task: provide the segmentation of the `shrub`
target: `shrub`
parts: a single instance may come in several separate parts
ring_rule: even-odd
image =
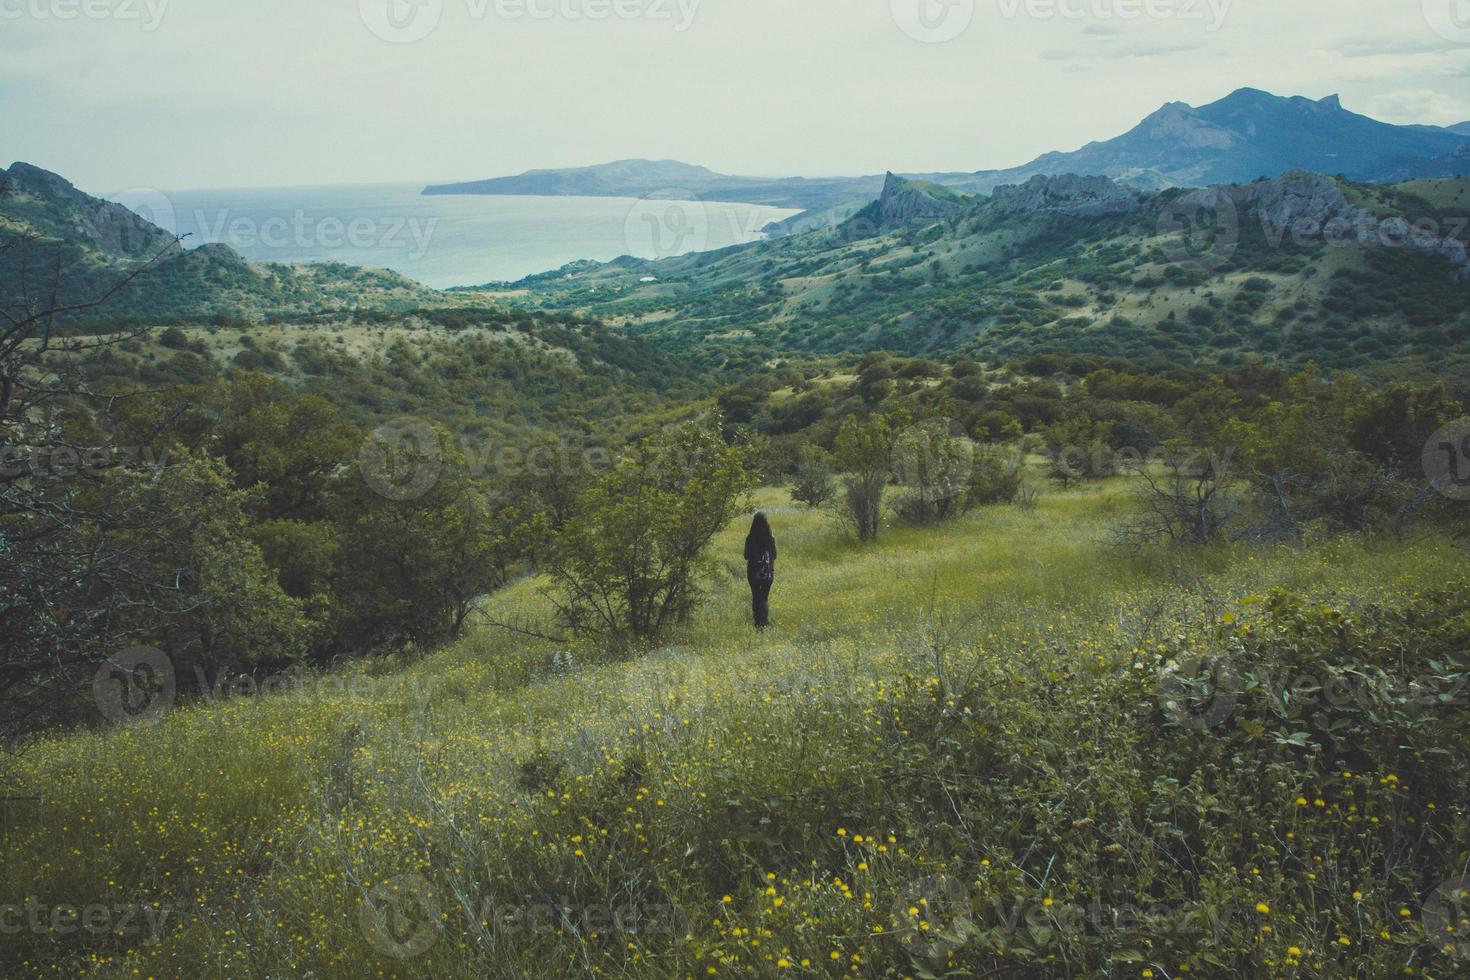
[[[871,541],[877,537],[883,499],[887,486],[890,462],[895,435],[886,417],[875,415],[865,419],[850,416],[843,421],[836,440],[837,462],[847,473],[840,502],[840,516],[861,541]]]
[[[972,473],[974,446],[951,419],[928,419],[908,427],[895,439],[892,452],[893,478],[908,491],[899,502],[897,508],[899,517],[907,523],[928,524],[953,518],[962,513],[966,506],[968,483]]]
[[[575,512],[552,543],[546,566],[554,580],[554,596],[562,623],[576,633],[616,644],[656,639],[675,623],[685,621],[701,599],[698,583],[710,539],[742,509],[750,483],[744,449],[724,444],[718,425],[689,424],[638,442],[614,467],[579,496]]]
[[[831,457],[817,446],[803,446],[800,451],[799,459],[791,490],[792,498],[813,508],[822,506],[834,497],[836,488],[831,467]]]
[[[967,492],[967,506],[972,507],[1016,502],[1024,486],[1023,459],[1021,450],[996,446],[983,447],[975,453],[973,470]]]
[[[1212,461],[1198,467],[1170,466],[1167,476],[1156,477],[1146,465],[1138,468],[1140,482],[1134,491],[1140,510],[1118,529],[1118,540],[1125,545],[1136,546],[1161,539],[1203,544],[1217,540],[1224,535],[1227,525],[1237,512],[1238,504],[1233,493],[1234,481],[1227,462]]]

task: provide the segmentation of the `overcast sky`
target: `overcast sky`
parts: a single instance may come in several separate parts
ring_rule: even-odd
[[[805,175],[976,169],[1017,165],[1040,153],[1117,135],[1167,100],[1207,103],[1242,85],[1317,98],[1340,91],[1346,107],[1396,123],[1470,121],[1470,0],[471,0],[0,0],[0,164],[17,158],[60,172],[89,191],[479,178],[630,157],[675,158],[739,174]]]

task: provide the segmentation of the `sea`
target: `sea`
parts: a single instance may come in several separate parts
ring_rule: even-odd
[[[799,213],[793,210],[749,204],[646,198],[423,195],[419,183],[166,191],[146,188],[121,191],[108,196],[175,234],[184,235],[186,248],[223,242],[251,261],[289,263],[327,262],[390,269],[434,288],[511,282],[579,260],[607,261],[624,255],[655,259],[760,240],[764,225]]]

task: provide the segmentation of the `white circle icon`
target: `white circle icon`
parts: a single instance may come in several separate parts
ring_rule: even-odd
[[[1470,0],[1422,0],[1422,8],[1425,21],[1436,34],[1445,39],[1459,44],[1470,44]]]
[[[638,199],[631,208],[625,220],[624,237],[629,254],[641,258],[660,259],[706,249],[709,238],[709,216],[706,208],[692,192],[668,188]]]
[[[901,30],[910,37],[923,43],[942,43],[958,38],[970,25],[975,15],[975,0],[890,0],[891,13],[894,21]]]
[[[383,40],[392,43],[412,43],[423,39],[433,32],[438,25],[443,12],[443,0],[359,0],[359,10],[362,21],[373,34]]]

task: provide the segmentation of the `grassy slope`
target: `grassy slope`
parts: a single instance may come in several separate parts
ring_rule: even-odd
[[[559,323],[480,310],[424,310],[401,314],[320,316],[255,325],[186,325],[176,328],[184,348],[166,346],[166,331],[131,340],[86,363],[91,382],[156,387],[206,384],[236,367],[263,372],[302,393],[321,395],[369,428],[394,415],[420,413],[448,426],[457,433],[518,440],[539,430],[576,433],[595,425],[613,432],[683,413],[708,390],[705,380],[643,341],[593,325]]]
[[[1152,217],[1090,219],[997,215],[981,210],[978,217],[857,237],[826,231],[656,262],[623,260],[532,283],[530,296],[512,300],[592,313],[666,343],[711,352],[748,351],[768,356],[795,351],[830,352],[883,348],[907,353],[958,350],[986,360],[1042,352],[1097,353],[1160,363],[1232,362],[1255,355],[1377,373],[1431,373],[1469,358],[1464,340],[1463,299],[1447,304],[1424,301],[1431,289],[1464,297],[1464,284],[1451,284],[1441,262],[1404,254],[1386,282],[1403,281],[1408,270],[1428,285],[1373,286],[1387,304],[1341,316],[1343,302],[1371,291],[1356,282],[1384,262],[1386,249],[1268,243],[1254,215],[1245,220],[1231,266],[1195,278],[1171,279],[1168,274],[1200,272]],[[1347,186],[1350,198],[1381,213],[1434,218],[1444,233],[1463,232],[1464,194],[1458,181],[1427,181],[1399,187]],[[1254,296],[1242,287],[1252,277],[1266,285]],[[1423,335],[1430,324],[1450,331],[1448,338]],[[1333,280],[1340,270],[1353,280]]]
[[[1117,480],[1106,487],[1048,495],[1033,512],[1004,506],[936,531],[892,529],[877,547],[860,550],[836,537],[825,515],[791,506],[782,490],[760,492],[783,547],[771,634],[757,637],[747,628],[737,526],[720,536],[712,600],[672,645],[632,662],[602,662],[585,650],[570,670],[557,645],[485,630],[406,668],[360,667],[333,686],[174,711],[157,726],[48,738],[18,756],[15,776],[45,798],[16,806],[6,820],[0,899],[66,903],[150,903],[173,912],[162,943],[9,936],[0,957],[7,974],[74,975],[90,954],[98,976],[562,976],[598,967],[615,976],[776,975],[781,957],[808,974],[879,975],[901,952],[882,924],[929,873],[984,874],[972,860],[961,869],[944,818],[897,785],[909,722],[898,717],[907,689],[974,673],[995,698],[994,742],[1034,771],[1034,787],[1065,820],[1139,802],[1111,799],[1108,781],[1081,787],[1117,755],[1141,751],[1134,720],[1099,717],[1084,730],[1048,731],[1054,713],[1029,692],[1080,669],[1097,685],[1129,674],[1146,641],[1190,632],[1244,595],[1284,584],[1314,593],[1393,599],[1431,584],[1458,559],[1444,541],[1321,544],[1298,549],[1244,548],[1122,559],[1104,549],[1124,489]],[[500,929],[463,910],[546,902],[651,902],[655,896],[687,915],[691,942],[583,926],[585,945],[563,930]],[[440,901],[444,931],[427,952],[405,961],[382,956],[365,937],[358,915],[365,890],[423,873]],[[534,581],[495,598],[495,616],[530,621],[547,612]],[[1042,879],[1045,894],[1066,894],[1067,882],[1045,882],[1045,855],[1014,854],[996,840],[988,858]],[[1288,939],[1334,956],[1331,938],[1308,923]],[[1299,788],[1279,786],[1285,813]],[[1049,738],[1069,740],[1059,758]]]

